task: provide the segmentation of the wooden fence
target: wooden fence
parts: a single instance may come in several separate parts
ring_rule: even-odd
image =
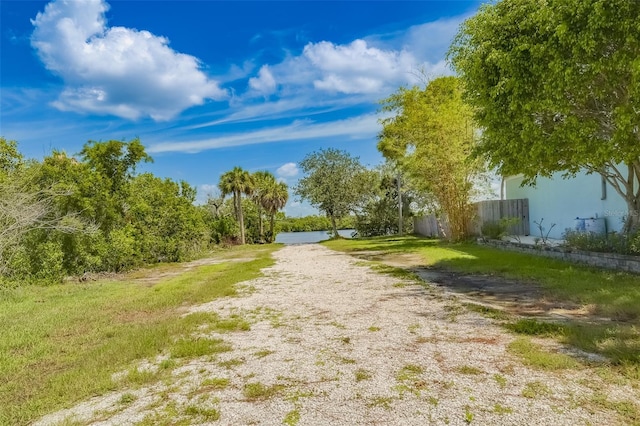
[[[511,235],[530,235],[529,214],[529,208],[528,199],[513,199],[511,200],[493,200],[474,203],[474,217],[470,225],[469,233],[473,235],[480,235],[482,225],[487,222],[496,222],[504,218],[518,218],[520,220],[508,229],[507,233]],[[414,232],[424,236],[443,237],[443,231],[446,236],[450,235],[449,228],[446,218],[436,218],[434,214],[426,216],[418,217],[414,217]]]

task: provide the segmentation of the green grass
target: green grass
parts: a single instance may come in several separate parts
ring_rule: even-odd
[[[535,319],[521,319],[516,322],[505,324],[506,328],[516,333],[525,335],[551,337],[564,336],[566,327],[557,323],[536,321]]]
[[[180,338],[169,350],[173,358],[190,358],[230,351],[232,348],[221,339],[193,338]]]
[[[581,364],[571,357],[567,355],[558,353],[553,353],[545,350],[526,337],[522,337],[515,340],[508,345],[508,350],[521,358],[524,364],[544,370],[555,370],[580,368]]]
[[[511,326],[512,330],[519,333],[550,336],[588,352],[599,353],[606,356],[615,364],[629,363],[640,364],[640,276],[632,274],[597,269],[542,257],[501,250],[469,243],[451,244],[438,240],[411,236],[401,237],[384,237],[329,241],[322,243],[330,248],[347,252],[375,252],[378,259],[382,253],[391,254],[411,253],[421,255],[424,267],[441,268],[467,274],[492,275],[516,281],[513,285],[522,285],[524,290],[533,283],[541,287],[545,299],[591,306],[595,315],[609,318],[613,321],[604,325],[575,321],[560,325],[542,325],[537,329],[534,321],[528,324],[521,322]],[[510,315],[474,304],[466,304],[468,309],[499,320],[508,320]]]
[[[187,338],[202,323],[213,329],[242,330],[246,327],[241,319],[221,320],[213,316],[195,314],[181,318],[177,308],[236,294],[235,284],[259,276],[261,269],[274,263],[269,254],[279,246],[268,246],[235,248],[223,253],[225,257],[256,257],[248,262],[231,262],[200,267],[152,285],[130,281],[101,281],[80,284],[70,283],[45,287],[26,286],[10,289],[0,289],[0,392],[0,424],[24,425],[45,414],[91,396],[116,389],[120,385],[112,380],[112,374],[124,370],[130,371],[127,377],[139,382],[149,379],[131,373],[132,362],[170,352],[173,358],[215,352],[225,347],[223,343],[205,339]]]
[[[462,305],[469,310],[480,314],[485,317],[494,319],[499,320],[509,320],[512,316],[508,313],[501,310],[481,305],[473,303],[465,303]]]

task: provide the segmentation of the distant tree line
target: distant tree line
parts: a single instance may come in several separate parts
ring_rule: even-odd
[[[322,231],[328,231],[332,227],[330,218],[325,216],[315,215],[294,218],[281,216],[283,217],[278,218],[276,229],[280,232],[299,232]],[[355,216],[348,215],[338,220],[337,225],[338,229],[353,229],[355,226]]]

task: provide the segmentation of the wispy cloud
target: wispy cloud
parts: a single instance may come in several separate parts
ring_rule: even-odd
[[[205,150],[226,147],[297,140],[304,140],[337,137],[344,137],[354,139],[369,137],[375,137],[379,129],[376,114],[367,114],[361,116],[330,122],[316,123],[309,121],[296,121],[289,125],[273,127],[213,138],[179,142],[169,142],[153,144],[147,149],[151,153],[172,152],[180,152],[195,153]]]
[[[64,79],[66,87],[53,105],[60,110],[103,115],[113,115],[128,119],[135,119],[148,116],[156,120],[168,120],[187,108],[202,104],[208,99],[224,99],[227,95],[217,82],[209,78],[201,69],[199,60],[192,56],[174,51],[169,46],[169,40],[146,31],[121,27],[108,27],[105,14],[110,5],[101,0],[73,1],[57,0],[50,3],[32,21],[35,28],[31,38],[32,45],[47,68]]]

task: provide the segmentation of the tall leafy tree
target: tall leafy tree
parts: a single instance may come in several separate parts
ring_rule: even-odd
[[[283,182],[278,182],[274,180],[270,184],[264,191],[261,198],[262,206],[268,214],[270,223],[269,238],[269,242],[273,242],[275,235],[275,217],[278,212],[285,207],[289,197],[287,184]]]
[[[352,157],[346,151],[328,148],[307,155],[299,165],[306,175],[299,182],[294,192],[300,197],[307,200],[314,206],[325,212],[331,220],[333,234],[338,236],[336,220],[359,208],[372,187],[369,183],[370,176],[357,157]]]
[[[92,182],[83,182],[92,186],[89,190],[95,214],[95,220],[103,231],[107,234],[118,225],[118,221],[124,216],[125,200],[128,194],[128,186],[135,173],[136,168],[140,162],[153,162],[152,158],[145,152],[144,147],[138,138],[129,142],[114,140],[104,142],[90,141],[85,144],[79,154],[83,164],[90,170]]]
[[[376,175],[374,190],[360,213],[356,215],[355,228],[359,235],[367,237],[372,236],[387,235],[399,233],[400,229],[399,214],[399,208],[401,203],[402,220],[403,226],[402,233],[411,233],[412,227],[410,221],[411,211],[410,206],[414,197],[405,185],[398,185],[399,172],[389,162],[374,171]]]
[[[245,244],[245,230],[242,203],[242,194],[249,196],[253,193],[255,186],[255,180],[249,172],[239,167],[234,167],[232,170],[225,173],[220,177],[219,188],[223,196],[230,194],[233,194],[234,206],[236,217],[239,223],[241,244]]]
[[[477,151],[504,175],[523,173],[526,183],[534,183],[537,177],[563,171],[568,177],[583,169],[590,173],[600,173],[627,203],[629,212],[625,226],[627,232],[640,227],[640,2],[632,0],[503,0],[482,7],[479,13],[465,22],[450,49],[448,57],[464,82],[467,101],[474,107],[476,119],[483,128],[483,136]]]
[[[443,77],[431,81],[424,90],[419,87],[403,88],[383,101],[383,111],[393,113],[390,117],[381,120],[383,129],[379,136],[378,148],[386,158],[395,162],[404,169],[416,187],[430,194],[436,202],[436,208],[447,218],[451,231],[450,238],[456,240],[463,239],[467,236],[472,218],[471,200],[474,193],[474,182],[483,170],[481,161],[470,159],[475,142],[475,129],[471,108],[462,101],[462,85],[456,77]]]
[[[265,208],[264,197],[270,187],[271,187],[277,183],[274,175],[267,171],[258,171],[252,174],[255,182],[255,187],[252,196],[252,198],[258,209],[259,233],[259,237],[261,241],[264,239],[263,211]]]

